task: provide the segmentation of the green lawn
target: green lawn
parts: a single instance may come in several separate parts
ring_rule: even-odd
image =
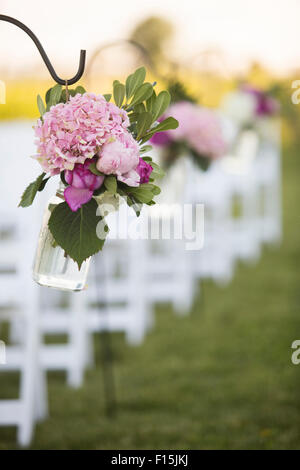
[[[64,375],[49,374],[50,419],[38,426],[32,448],[37,449],[149,449],[161,448],[180,449],[300,449],[300,367],[291,364],[291,344],[294,339],[300,339],[300,252],[299,239],[300,217],[299,213],[300,187],[298,180],[300,165],[300,153],[295,149],[284,152],[284,241],[280,249],[266,248],[258,264],[254,266],[241,265],[237,269],[233,282],[226,288],[220,288],[209,282],[204,283],[205,303],[197,298],[191,315],[183,318],[176,317],[170,308],[162,307],[156,309],[156,325],[141,347],[133,348],[128,346],[120,334],[112,337],[115,356],[115,372],[117,383],[118,413],[113,419],[105,416],[101,369],[99,361],[96,368],[87,372],[84,387],[79,390],[69,389],[65,384]],[[0,449],[15,449],[15,429],[0,428]],[[14,380],[1,381],[1,393],[7,396],[15,385]]]

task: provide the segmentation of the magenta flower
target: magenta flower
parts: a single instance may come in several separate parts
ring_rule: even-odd
[[[92,161],[88,160],[83,164],[76,164],[73,170],[69,170],[65,171],[65,179],[69,186],[65,189],[64,194],[65,199],[71,210],[75,212],[84,204],[91,200],[94,191],[99,188],[102,184],[104,180],[104,176],[100,176],[94,175],[89,169],[90,164],[91,166]]]
[[[255,97],[256,103],[256,107],[255,112],[257,116],[271,116],[275,114],[279,111],[279,105],[278,101],[263,91],[259,89],[252,87],[248,85],[244,85],[242,88],[243,91],[250,94]]]
[[[157,146],[161,147],[168,146],[171,142],[172,140],[169,135],[167,131],[162,131],[164,132],[159,132],[155,134],[151,137],[150,142],[151,143]]]
[[[140,177],[140,184],[147,183],[149,182],[150,175],[153,170],[152,166],[145,161],[140,157],[138,166],[136,167],[136,171],[139,175]]]

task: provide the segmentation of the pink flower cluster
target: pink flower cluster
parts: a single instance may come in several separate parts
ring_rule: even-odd
[[[35,127],[36,141],[38,148],[37,158],[44,170],[52,175],[65,171],[65,179],[68,185],[64,193],[66,201],[73,212],[91,199],[95,190],[100,188],[106,175],[116,175],[118,180],[130,186],[138,186],[142,183],[147,183],[153,168],[139,157],[139,146],[127,129],[130,123],[126,112],[112,103],[107,102],[103,96],[86,93],[74,96],[66,103],[61,103],[51,107],[49,112],[45,113],[42,120],[40,119]],[[93,174],[89,169],[91,162],[96,162],[96,167],[103,174],[98,176]]]
[[[201,156],[214,159],[223,155],[226,149],[226,145],[222,133],[220,122],[214,112],[196,105],[190,102],[182,101],[172,105],[168,110],[167,116],[172,116],[179,121],[179,125],[177,129],[171,130],[159,134],[150,140],[155,144],[162,145],[166,145],[171,141],[184,141],[190,148]],[[164,142],[161,141],[162,134],[165,134]]]
[[[103,145],[118,139],[122,136],[126,135],[131,137],[127,129],[129,125],[129,120],[126,112],[112,103],[107,102],[103,96],[89,93],[75,95],[66,103],[60,103],[51,107],[50,111],[44,114],[43,120],[39,120],[35,128],[37,151],[36,157],[45,171],[53,175],[65,170],[72,170],[77,163],[83,164],[86,160],[94,157],[100,150]],[[136,148],[136,164],[138,164],[138,152]]]

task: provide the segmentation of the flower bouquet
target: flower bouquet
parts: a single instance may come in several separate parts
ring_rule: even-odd
[[[127,77],[125,84],[115,80],[113,84],[113,95],[97,95],[87,92],[79,85],[75,90],[56,85],[47,92],[45,97],[46,105],[39,95],[37,99],[40,116],[34,128],[36,137],[37,153],[35,157],[42,167],[43,173],[27,187],[22,196],[20,206],[25,207],[30,206],[38,192],[42,191],[50,178],[59,175],[60,184],[56,194],[50,201],[46,210],[38,244],[34,266],[33,277],[40,284],[63,289],[80,290],[85,286],[87,273],[91,256],[102,250],[108,230],[105,219],[107,213],[105,209],[106,201],[118,207],[118,202],[121,197],[139,214],[143,204],[154,205],[154,196],[160,193],[160,188],[154,184],[155,180],[163,176],[163,170],[146,155],[151,146],[145,144],[155,133],[177,128],[178,122],[170,116],[160,122],[158,120],[168,107],[170,102],[170,95],[166,90],[156,94],[153,83],[145,82],[146,70],[143,66]]]
[[[279,102],[266,91],[261,90],[248,85],[242,85],[238,90],[227,93],[224,98],[221,106],[226,115],[232,119],[239,126],[241,130],[250,129],[254,129],[261,119],[274,117],[278,115],[280,107]]]
[[[236,126],[235,133],[235,138],[232,145],[236,152],[238,148],[247,146],[247,141],[256,141],[256,148],[261,143],[267,141],[278,143],[280,131],[279,128],[279,121],[276,119],[279,115],[280,106],[278,101],[274,98],[270,92],[266,91],[245,84],[240,86],[238,90],[230,92],[224,96],[221,108],[225,115],[232,120],[232,123]],[[249,145],[249,149],[253,146]]]
[[[204,171],[208,169],[213,160],[217,159],[225,153],[226,147],[222,132],[221,125],[217,116],[213,111],[195,104],[189,101],[180,101],[171,105],[163,117],[167,118],[172,115],[179,121],[179,125],[177,129],[164,131],[158,135],[154,135],[151,139],[151,143],[163,148],[163,154],[162,159],[166,166],[170,165],[179,156],[187,153],[192,156],[195,163]]]

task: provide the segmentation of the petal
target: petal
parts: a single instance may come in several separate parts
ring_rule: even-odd
[[[81,189],[72,187],[74,186],[70,186],[65,189],[64,194],[65,199],[70,208],[73,212],[75,212],[84,204],[91,200],[91,199],[93,195],[93,191],[86,189]]]
[[[131,170],[131,171],[123,175],[118,175],[117,178],[119,181],[123,182],[129,186],[134,187],[138,187],[140,184],[140,176],[135,170]]]
[[[73,172],[69,170],[66,170],[65,173],[65,181],[70,185],[72,184],[73,176]]]
[[[74,172],[73,170],[73,177],[72,186],[79,189],[84,189],[85,187],[84,181],[83,180],[80,174],[80,171],[76,171],[76,167]]]

